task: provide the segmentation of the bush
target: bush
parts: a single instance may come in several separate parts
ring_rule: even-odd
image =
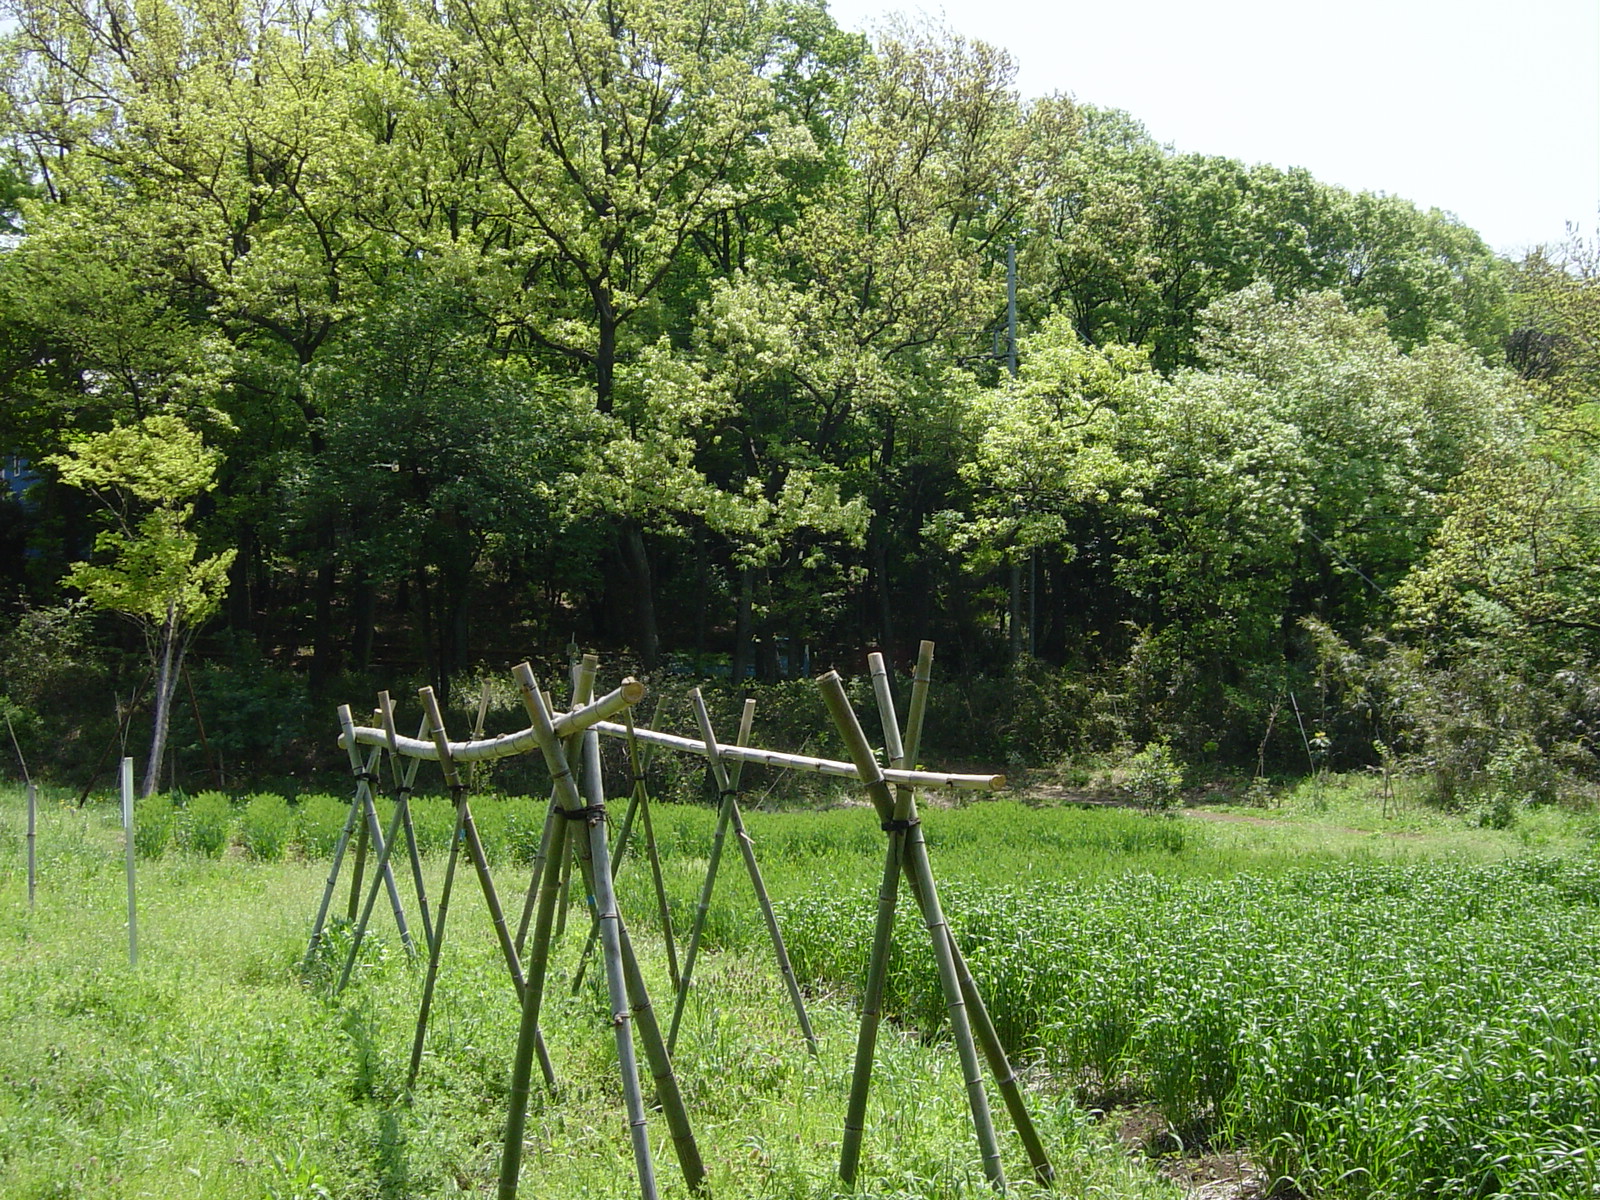
[[[207,791],[190,798],[180,823],[180,834],[184,845],[192,852],[208,857],[220,857],[231,839],[235,815],[229,797],[221,792]]]
[[[542,839],[546,804],[529,797],[516,797],[505,800],[506,816],[504,829],[505,849],[512,862],[525,866],[534,863]],[[619,826],[627,806],[625,800],[620,798],[612,804],[623,812],[613,811],[611,817]]]
[[[434,796],[427,797],[413,796],[410,806],[419,853],[436,853],[448,850],[455,823],[455,811],[448,799]]]
[[[326,794],[315,794],[301,798],[294,810],[295,824],[295,838],[307,858],[323,858],[331,856],[336,846],[350,808],[350,800]]]
[[[501,862],[506,852],[507,830],[507,802],[499,796],[468,796],[468,802],[486,859],[493,863]]]
[[[259,793],[250,797],[245,809],[241,825],[242,840],[246,850],[252,857],[261,861],[275,861],[281,859],[292,835],[294,822],[288,803],[283,796],[273,793]]]
[[[139,856],[149,858],[160,857],[174,838],[177,814],[171,798],[164,794],[153,794],[135,801],[133,812],[133,834],[135,850]]]
[[[1124,763],[1124,778],[1121,786],[1145,810],[1154,813],[1167,813],[1180,806],[1183,778],[1183,769],[1166,742],[1154,741],[1147,744]]]

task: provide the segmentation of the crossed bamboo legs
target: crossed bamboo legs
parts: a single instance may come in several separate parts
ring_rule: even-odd
[[[1040,1184],[1052,1182],[1053,1170],[1024,1101],[1019,1083],[942,911],[911,787],[896,788],[892,796],[837,674],[831,672],[817,681],[825,703],[847,746],[889,839],[878,897],[878,911],[841,1151],[840,1177],[847,1184],[853,1184],[858,1170],[868,1091],[879,1026],[900,877],[904,876],[917,902],[932,943],[987,1178],[1000,1191],[1006,1184],[993,1124],[977,1061],[979,1043]],[[931,673],[932,643],[922,643],[903,745],[881,655],[872,655],[872,670],[888,756],[893,767],[915,759]]]

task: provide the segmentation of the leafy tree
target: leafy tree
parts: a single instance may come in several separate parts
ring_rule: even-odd
[[[220,453],[205,447],[200,436],[175,415],[157,414],[70,442],[66,453],[45,460],[56,469],[62,482],[93,494],[112,523],[95,538],[96,561],[79,562],[64,581],[84,594],[96,607],[128,617],[142,630],[150,657],[154,694],[151,743],[140,794],[148,797],[159,785],[173,697],[184,658],[196,632],[220,604],[235,551],[227,550],[201,558],[198,535],[192,527],[195,499],[213,489]]]
[[[1199,363],[1196,338],[1206,306],[1256,281],[1270,282],[1277,296],[1336,289],[1353,308],[1384,310],[1390,331],[1405,349],[1445,334],[1463,341],[1488,358],[1497,357],[1505,330],[1505,300],[1500,267],[1480,237],[1443,212],[1422,210],[1398,197],[1347,192],[1318,182],[1303,170],[1246,165],[1220,157],[1178,154],[1153,142],[1141,125],[1126,113],[1083,106],[1081,135],[1038,186],[1034,229],[1024,248],[1025,305],[1037,315],[1059,308],[1069,312],[1081,337],[1095,344],[1118,342],[1147,346],[1161,371]]]
[[[1020,379],[981,398],[969,411],[976,428],[974,456],[962,471],[973,496],[967,513],[943,513],[929,527],[963,552],[977,572],[1038,547],[1059,579],[1069,567],[1102,580],[1102,596],[1058,617],[1078,622],[1070,640],[1130,663],[1141,707],[1167,710],[1174,721],[1229,721],[1234,708],[1268,702],[1292,657],[1298,618],[1317,613],[1348,634],[1390,617],[1389,593],[1424,554],[1444,514],[1443,497],[1465,464],[1488,447],[1515,442],[1525,401],[1512,381],[1451,342],[1403,351],[1387,331],[1381,312],[1354,312],[1333,292],[1279,301],[1263,283],[1210,306],[1198,350],[1209,362],[1165,379],[1150,370],[1145,354],[1123,346],[1086,347],[1065,316],[1028,341]]]

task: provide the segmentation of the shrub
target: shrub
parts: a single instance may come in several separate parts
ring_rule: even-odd
[[[1128,759],[1124,766],[1123,790],[1130,794],[1141,807],[1152,813],[1168,813],[1180,805],[1183,769],[1166,742],[1154,741],[1147,744]]]
[[[133,813],[133,834],[135,850],[140,857],[154,858],[161,856],[174,838],[177,814],[171,798],[165,794],[153,794],[135,801]]]
[[[531,865],[536,858],[543,832],[546,803],[525,796],[509,798],[505,801],[506,815],[504,828],[505,848],[512,862],[521,865]],[[612,802],[615,806],[611,819],[617,822],[619,828],[626,805],[625,798]]]
[[[492,796],[467,797],[485,857],[491,862],[500,863],[506,851],[507,819],[507,803],[502,797]]]
[[[242,842],[250,856],[262,861],[275,861],[281,859],[291,838],[294,826],[293,817],[286,799],[276,793],[258,793],[249,798],[241,823]]]
[[[180,832],[184,845],[194,853],[209,857],[219,857],[226,848],[231,838],[235,814],[228,796],[220,792],[208,791],[197,794],[189,800],[180,825]]]
[[[414,829],[420,854],[435,853],[448,850],[455,823],[455,811],[448,798],[433,796],[413,796],[410,805]]]
[[[329,857],[335,848],[350,808],[350,800],[326,794],[315,794],[301,798],[294,810],[295,838],[307,858]]]

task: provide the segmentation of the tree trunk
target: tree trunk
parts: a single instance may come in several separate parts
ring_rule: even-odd
[[[167,745],[172,701],[182,657],[175,605],[169,602],[167,616],[159,632],[155,658],[154,702],[151,743],[145,771],[139,794],[141,798],[149,796],[158,790],[161,776],[161,766]]]
[[[659,665],[659,633],[653,595],[654,587],[651,565],[641,526],[636,520],[629,519],[625,524],[623,535],[623,553],[632,586],[636,627],[635,636],[636,648],[645,670],[653,670]]]
[[[877,613],[881,651],[886,659],[891,662],[895,661],[896,628],[893,615],[887,556],[887,538],[881,526],[881,518],[875,518],[871,525],[869,535],[874,591]]]
[[[333,606],[337,577],[337,568],[333,558],[331,531],[319,532],[317,541],[322,561],[317,570],[314,588],[315,627],[313,631],[313,650],[309,673],[309,689],[313,697],[322,697],[337,668],[338,645],[333,624]]]
[[[354,670],[364,673],[370,667],[375,630],[375,591],[370,578],[364,570],[357,570],[352,580],[352,616],[351,665]]]
[[[442,692],[439,667],[434,640],[434,623],[432,607],[432,589],[429,585],[425,568],[419,567],[414,572],[413,603],[416,616],[418,640],[423,654],[425,675],[437,692]],[[441,705],[447,702],[441,698]]]
[[[731,680],[736,684],[743,682],[749,661],[752,632],[753,572],[752,568],[742,568],[739,574],[739,591],[736,607],[734,646],[731,659]]]
[[[1022,564],[1014,559],[1009,566],[1009,602],[1008,606],[1009,650],[1010,661],[1015,662],[1021,657],[1024,647]]]

